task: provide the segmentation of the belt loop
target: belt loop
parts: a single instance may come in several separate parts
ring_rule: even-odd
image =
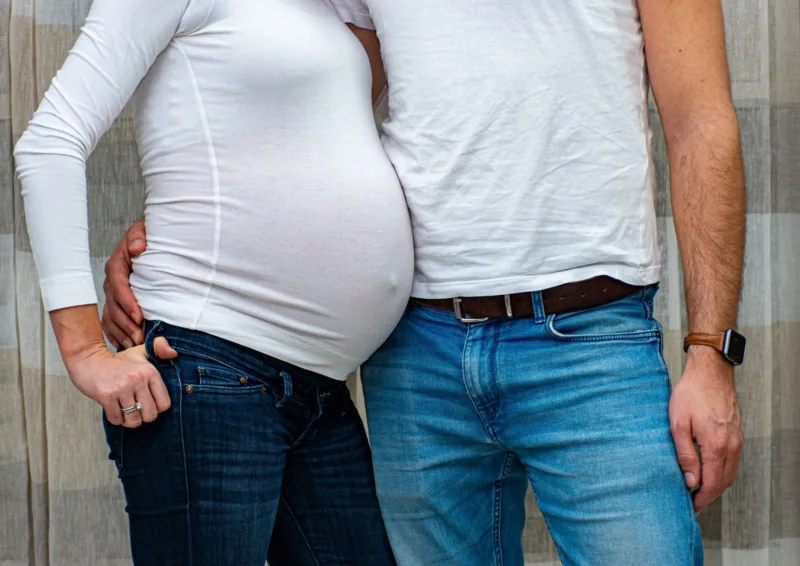
[[[544,307],[542,295],[542,291],[535,291],[531,293],[531,297],[534,313],[534,322],[538,324],[544,323],[547,316]]]
[[[283,407],[286,402],[291,398],[293,393],[292,380],[291,376],[285,371],[282,371],[278,374],[283,377],[284,383],[283,397],[277,402],[276,406],[279,408]]]

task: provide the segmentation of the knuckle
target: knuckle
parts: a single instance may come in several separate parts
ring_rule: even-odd
[[[113,406],[116,401],[116,396],[114,390],[105,389],[98,391],[98,399],[99,403],[105,407]]]
[[[136,386],[148,380],[144,372],[138,371],[129,371],[125,376],[124,380],[128,386]]]
[[[711,449],[714,454],[718,456],[721,456],[727,453],[727,449],[728,445],[727,442],[721,441],[717,441],[712,444]]]
[[[670,429],[674,432],[683,432],[689,430],[689,425],[687,421],[680,419],[674,419],[670,421]]]

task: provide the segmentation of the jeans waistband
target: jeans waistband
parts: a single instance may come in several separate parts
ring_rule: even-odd
[[[209,334],[199,331],[182,328],[160,321],[145,321],[144,329],[146,338],[145,343],[149,349],[156,336],[164,336],[176,351],[189,352],[200,355],[208,355],[221,362],[256,375],[274,375],[284,371],[294,379],[324,390],[338,390],[346,387],[345,383],[297,366],[274,357]]]

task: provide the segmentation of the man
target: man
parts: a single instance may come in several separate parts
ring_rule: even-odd
[[[368,50],[381,49],[389,86],[389,116],[383,127],[384,145],[404,187],[413,222],[417,263],[412,302],[396,332],[362,370],[378,491],[393,548],[401,565],[523,564],[524,494],[529,480],[565,565],[702,564],[702,544],[695,515],[732,484],[738,465],[742,435],[732,368],[742,360],[744,339],[735,331],[743,257],[745,200],[737,118],[732,106],[720,0],[586,0],[549,3],[526,0],[357,0],[331,0],[340,13],[363,28],[358,32]],[[654,205],[654,181],[647,108],[648,78],[663,122],[670,165],[673,213],[684,267],[689,332],[686,368],[673,393],[661,353],[661,330],[651,311],[661,268]],[[109,262],[107,331],[119,340],[142,339],[121,313],[139,315],[126,284],[130,255],[142,252],[145,236],[139,226]]]

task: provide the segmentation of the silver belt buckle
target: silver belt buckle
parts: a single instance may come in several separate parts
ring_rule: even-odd
[[[488,321],[489,319],[488,317],[480,318],[474,318],[464,317],[462,302],[462,298],[454,298],[453,301],[455,317],[462,323],[478,323]]]

